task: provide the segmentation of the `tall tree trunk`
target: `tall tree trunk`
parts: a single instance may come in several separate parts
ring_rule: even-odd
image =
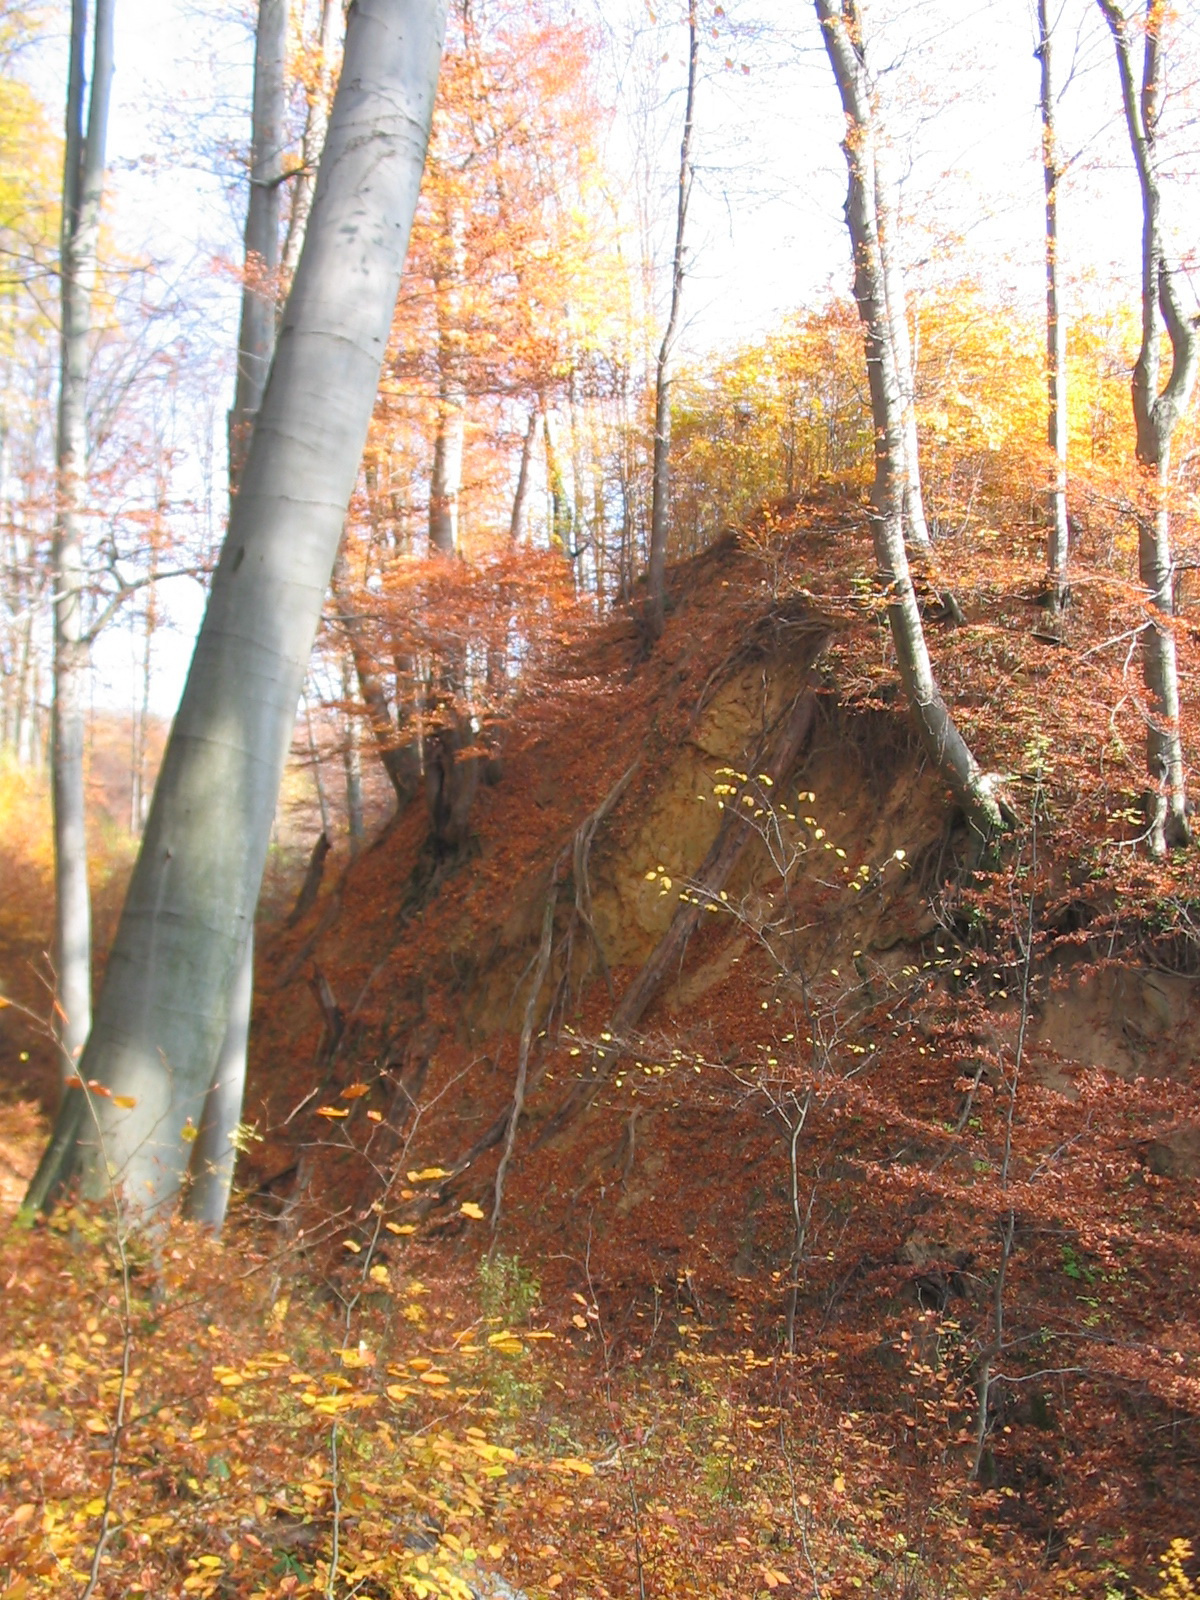
[[[919,448],[915,401],[915,379],[912,341],[909,330],[906,299],[897,248],[895,210],[892,199],[893,187],[886,169],[883,152],[876,144],[875,155],[874,196],[887,316],[892,342],[894,363],[903,411],[904,476],[902,489],[904,533],[910,546],[921,551],[929,551],[931,543],[924,507],[919,462]]]
[[[552,546],[570,560],[573,535],[571,511],[567,497],[560,453],[549,408],[543,403],[542,410],[543,436],[545,449],[547,488],[550,500],[550,529]]]
[[[85,583],[84,524],[87,493],[87,381],[92,302],[97,270],[108,114],[113,70],[113,0],[97,0],[91,31],[91,85],[87,87],[88,0],[73,0],[71,12],[60,269],[61,305],[61,351],[56,453],[57,499],[52,558],[54,577],[54,686],[52,716],[52,757],[56,890],[56,1005],[63,1077],[70,1077],[88,1036],[91,1020],[91,918],[88,882],[85,804],[85,722],[89,645],[84,616]]]
[[[80,1171],[85,1194],[105,1194],[114,1182],[132,1214],[151,1218],[173,1204],[187,1160],[186,1126],[198,1124],[228,1021],[231,997],[251,930],[279,788],[310,654],[368,430],[424,163],[445,27],[446,0],[355,0],[310,221],[224,546],[109,962],[80,1075],[137,1101],[132,1110],[78,1088],[67,1098],[27,1197],[27,1209],[43,1207],[64,1179]]]
[[[1068,439],[1065,323],[1061,310],[1059,278],[1058,189],[1063,171],[1059,155],[1055,119],[1056,106],[1052,67],[1052,34],[1048,14],[1048,0],[1038,0],[1038,44],[1043,170],[1045,197],[1048,422],[1047,439],[1052,459],[1051,480],[1048,492],[1049,529],[1047,553],[1050,608],[1058,616],[1066,602],[1069,537],[1067,514],[1067,457]]]
[[[312,203],[317,169],[328,125],[329,105],[335,79],[339,28],[342,20],[342,6],[333,0],[322,0],[317,43],[318,65],[316,80],[310,89],[305,128],[301,143],[301,164],[294,180],[292,200],[282,252],[280,276],[285,287],[290,284],[296,268]]]
[[[286,0],[260,0],[257,22],[244,268],[235,395],[228,428],[228,471],[232,508],[265,390],[275,346],[279,271],[279,243],[286,108],[286,54],[288,11]],[[219,1231],[223,1222],[236,1161],[235,1133],[242,1117],[242,1096],[247,1070],[253,983],[253,935],[251,929],[238,970],[227,1025],[205,1103],[201,1131],[190,1153],[190,1183],[183,1193],[184,1215]]]
[[[343,750],[343,766],[345,781],[347,822],[350,853],[352,858],[357,855],[362,846],[365,834],[364,821],[360,728],[358,717],[348,704],[351,696],[351,665],[343,654],[341,665],[344,739]]]
[[[1179,726],[1179,686],[1174,634],[1169,619],[1175,614],[1174,567],[1170,538],[1170,461],[1173,436],[1189,402],[1200,365],[1200,326],[1182,310],[1174,271],[1168,264],[1163,234],[1156,137],[1163,76],[1162,30],[1168,17],[1165,0],[1147,0],[1140,89],[1137,81],[1128,22],[1116,0],[1097,0],[1114,38],[1125,117],[1142,195],[1143,211],[1142,291],[1142,341],[1131,384],[1138,460],[1145,473],[1145,501],[1139,515],[1139,577],[1148,594],[1152,614],[1142,635],[1143,678],[1150,699],[1146,759],[1151,786],[1147,801],[1150,850],[1157,856],[1190,841],[1185,768]],[[1172,359],[1168,381],[1160,387],[1160,317],[1170,340]]]
[[[535,406],[530,416],[523,444],[510,521],[510,542],[515,545],[520,542],[524,532],[529,476],[537,429],[538,411]]]
[[[185,1194],[185,1214],[191,1220],[219,1233],[224,1223],[235,1171],[238,1149],[238,1131],[242,1120],[247,1061],[247,1050],[253,999],[253,933],[249,935],[230,998],[227,1026],[200,1117],[190,1159],[190,1182]]]
[[[439,386],[434,454],[430,484],[429,533],[431,552],[443,555],[456,555],[459,543],[459,508],[464,456],[466,399],[460,347],[461,294],[465,265],[464,223],[460,214],[444,216],[444,227],[435,279],[438,326],[437,355]]]
[[[875,477],[871,498],[871,522],[875,549],[902,680],[928,754],[961,805],[978,841],[983,842],[1001,829],[1002,819],[989,777],[982,772],[949,713],[934,678],[908,562],[904,536],[904,493],[908,477],[903,390],[897,370],[878,220],[875,115],[856,0],[814,0],[846,117],[847,131],[843,145],[849,176],[846,215],[854,256],[854,292],[863,328],[875,438]]]
[[[339,556],[332,582],[338,622],[349,646],[363,703],[379,757],[395,792],[399,809],[403,809],[416,793],[421,781],[420,751],[410,742],[401,744],[378,663],[373,653],[367,622],[354,604],[343,561]]]
[[[670,361],[677,333],[684,277],[684,238],[693,174],[691,154],[699,47],[697,0],[688,0],[689,56],[684,122],[681,142],[671,294],[668,317],[656,363],[650,550],[647,581],[646,626],[651,639],[660,638],[665,624],[665,599],[669,504],[670,408]]]
[[[236,491],[246,460],[255,420],[262,402],[275,343],[280,260],[280,227],[285,139],[286,89],[287,0],[260,0],[256,33],[249,193],[244,234],[244,269],[235,399],[229,416],[228,445],[231,490]]]

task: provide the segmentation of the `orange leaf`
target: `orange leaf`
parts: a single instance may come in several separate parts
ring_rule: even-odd
[[[330,1106],[317,1107],[314,1114],[322,1116],[330,1119],[339,1119],[349,1117],[349,1112],[347,1109]]]
[[[112,1097],[114,1105],[122,1109],[134,1109],[138,1103],[136,1097],[124,1095],[115,1095]]]
[[[363,1097],[371,1092],[371,1086],[365,1083],[359,1082],[347,1087],[340,1092],[340,1098],[347,1100],[353,1100]]]

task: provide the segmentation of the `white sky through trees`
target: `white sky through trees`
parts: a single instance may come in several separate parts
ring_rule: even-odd
[[[152,300],[177,307],[148,334],[167,343],[182,337],[200,361],[200,381],[180,384],[175,414],[173,491],[183,500],[208,495],[218,519],[224,512],[224,416],[232,386],[242,201],[236,189],[237,145],[248,138],[253,6],[182,0],[122,0],[118,8],[109,210],[111,237],[123,255],[145,257]],[[695,354],[768,332],[789,311],[850,290],[840,110],[812,8],[802,0],[729,0],[704,43],[697,106],[696,163],[681,355]],[[1030,0],[869,0],[865,10],[902,186],[903,251],[912,289],[973,276],[990,290],[1038,307],[1043,291],[1043,196],[1038,145],[1035,23]],[[1112,44],[1093,0],[1064,0],[1056,41],[1058,85],[1072,75],[1059,112],[1063,152],[1077,159],[1064,185],[1060,209],[1067,317],[1087,303],[1137,300],[1140,203],[1123,130]],[[660,223],[650,247],[666,263],[685,71],[685,6],[674,1],[619,0],[618,5],[563,2],[601,34],[601,95],[617,110],[606,146],[616,194],[628,195],[640,154],[650,153],[646,198]],[[1164,130],[1177,181],[1167,191],[1168,222],[1194,269],[1200,228],[1182,234],[1199,209],[1180,188],[1196,169],[1200,21],[1191,7],[1179,7],[1172,25]],[[166,715],[176,700],[203,598],[197,584],[179,579],[163,598],[174,628],[156,644],[154,709]],[[116,626],[97,649],[97,703],[129,705],[130,634]],[[36,88],[53,112],[62,99],[63,23],[31,68]],[[210,432],[208,484],[198,458],[206,428]],[[1196,305],[1200,274],[1193,269],[1184,288]]]

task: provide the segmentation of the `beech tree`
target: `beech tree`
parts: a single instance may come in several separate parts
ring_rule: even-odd
[[[248,450],[255,417],[261,404],[275,342],[280,250],[280,226],[284,170],[288,7],[285,0],[260,0],[256,27],[249,187],[244,237],[244,263],[235,396],[229,416],[229,474],[231,490],[235,491]]]
[[[1062,315],[1059,276],[1058,189],[1064,170],[1059,150],[1056,128],[1056,96],[1053,75],[1053,30],[1049,19],[1048,0],[1037,0],[1038,42],[1036,54],[1040,64],[1040,106],[1045,212],[1047,396],[1047,440],[1052,459],[1050,486],[1048,492],[1049,528],[1047,558],[1051,612],[1057,616],[1065,604],[1069,540],[1067,513],[1067,459],[1068,433],[1065,323]]]
[[[695,93],[699,53],[697,0],[689,0],[687,15],[689,48],[687,84],[676,203],[676,223],[668,317],[656,361],[650,547],[647,580],[647,623],[650,636],[656,639],[663,631],[665,616],[665,580],[668,533],[670,438],[670,363],[678,330],[684,275],[684,238],[693,177],[692,152]]]
[[[1002,817],[994,791],[995,778],[984,774],[954,722],[934,678],[905,545],[905,498],[912,488],[910,452],[907,445],[908,413],[897,357],[888,270],[885,263],[878,205],[882,182],[877,157],[879,137],[872,80],[867,66],[861,15],[857,0],[815,0],[817,14],[848,126],[843,146],[849,177],[846,216],[854,259],[854,293],[863,329],[875,442],[870,516],[875,552],[902,680],[928,754],[956,796],[979,844],[1001,830]]]
[[[113,0],[98,0],[89,22],[88,0],[72,0],[66,113],[60,265],[61,346],[56,451],[56,511],[53,542],[54,634],[52,757],[56,906],[56,1008],[64,1081],[73,1071],[91,1025],[91,914],[87,870],[84,759],[89,639],[84,612],[87,583],[84,544],[87,485],[87,389],[93,294],[96,280],[109,103],[113,70]]]
[[[1148,594],[1151,614],[1142,632],[1142,674],[1149,697],[1146,760],[1151,787],[1147,800],[1149,849],[1157,856],[1190,841],[1185,768],[1179,726],[1180,702],[1176,646],[1171,620],[1175,613],[1175,569],[1170,536],[1171,441],[1190,401],[1200,363],[1200,325],[1183,310],[1175,268],[1170,265],[1162,217],[1158,132],[1163,82],[1163,30],[1169,16],[1165,0],[1146,0],[1140,84],[1134,63],[1135,47],[1127,17],[1116,0],[1097,0],[1114,39],[1126,124],[1141,191],[1143,224],[1142,245],[1141,344],[1131,383],[1137,458],[1146,478],[1146,495],[1138,515],[1139,577]],[[1161,384],[1160,328],[1165,327],[1172,353],[1169,375]]]
[[[344,57],[304,243],[208,605],[112,950],[89,1043],[25,1202],[28,1211],[45,1205],[64,1181],[78,1174],[84,1194],[101,1197],[114,1187],[131,1213],[147,1220],[166,1213],[178,1193],[228,1020],[262,877],[276,801],[309,658],[367,432],[424,164],[446,19],[445,0],[356,0],[349,14]]]
[[[287,7],[283,0],[260,0],[256,27],[248,201],[244,237],[244,277],[239,330],[235,395],[228,421],[228,472],[231,496],[235,494],[265,389],[275,344],[280,242],[280,227],[286,85]],[[254,938],[250,929],[232,997],[229,1018],[191,1154],[191,1180],[184,1198],[184,1210],[190,1218],[218,1230],[224,1222],[236,1160],[236,1135],[243,1103],[253,992]]]

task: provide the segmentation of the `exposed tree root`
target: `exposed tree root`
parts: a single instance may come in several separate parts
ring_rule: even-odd
[[[626,989],[605,1031],[613,1037],[594,1049],[587,1075],[575,1086],[545,1124],[537,1140],[538,1146],[552,1139],[591,1103],[604,1081],[627,1052],[629,1035],[644,1015],[668,973],[677,970],[706,905],[717,899],[748,844],[758,836],[743,811],[743,797],[759,792],[763,775],[774,785],[790,773],[810,737],[815,723],[816,695],[810,686],[800,693],[764,737],[749,764],[750,777],[726,808],[718,835],[694,878],[695,893],[683,902],[649,959]]]

